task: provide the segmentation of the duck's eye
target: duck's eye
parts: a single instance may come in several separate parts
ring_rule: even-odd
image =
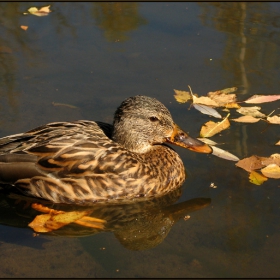
[[[148,119],[152,122],[155,122],[159,120],[157,117],[153,116]]]

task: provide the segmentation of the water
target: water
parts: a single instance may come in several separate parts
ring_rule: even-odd
[[[51,13],[44,17],[22,14],[32,6],[42,7],[50,3],[0,3],[0,136],[21,132],[48,122],[69,120],[88,119],[112,122],[113,112],[124,98],[138,94],[143,94],[158,98],[169,108],[176,122],[193,136],[198,136],[201,125],[211,118],[193,109],[188,110],[190,104],[178,104],[173,97],[173,89],[186,90],[189,84],[195,93],[204,96],[207,92],[234,86],[238,87],[238,100],[244,100],[255,94],[279,94],[280,34],[280,6],[277,2],[221,3],[51,3]],[[55,234],[34,236],[32,230],[27,226],[35,212],[27,212],[31,205],[1,195],[1,220],[0,233],[1,277],[242,277],[280,277],[279,241],[279,180],[270,179],[259,187],[248,182],[247,172],[236,167],[233,162],[176,148],[184,162],[189,176],[177,201],[185,210],[179,220],[172,222],[171,208],[166,204],[153,206],[152,210],[144,213],[134,208],[125,213],[133,213],[129,221],[114,217],[110,230],[105,232],[94,230],[90,231],[74,228],[68,231],[61,229]],[[273,146],[279,139],[279,126],[260,122],[255,124],[243,124],[231,123],[231,128],[211,138],[224,145],[219,146],[242,158],[252,155],[268,156],[279,151],[278,146]],[[261,104],[262,112],[267,114],[280,107],[278,102]],[[207,199],[204,207],[198,205],[199,198]],[[141,246],[135,251],[137,235]],[[131,238],[130,248],[123,238]],[[27,31],[21,30],[20,25],[28,25]],[[158,226],[157,234],[149,235]],[[215,189],[209,187],[212,182],[216,185]],[[110,213],[115,213],[120,210],[113,209]]]

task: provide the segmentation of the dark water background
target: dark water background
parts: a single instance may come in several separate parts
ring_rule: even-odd
[[[114,111],[123,99],[130,96],[140,94],[156,97],[168,107],[177,123],[193,136],[198,136],[201,125],[211,119],[186,105],[175,102],[173,89],[188,90],[188,84],[196,94],[203,95],[210,91],[236,86],[239,100],[244,100],[255,94],[280,94],[280,4],[267,2],[167,3],[100,3],[88,2],[50,3],[52,12],[44,17],[23,14],[31,6],[43,7],[49,2],[2,3],[0,10],[0,136],[22,132],[48,122],[87,119],[111,122]],[[176,148],[184,161],[189,177],[183,187],[183,193],[178,202],[203,197],[211,199],[211,204],[207,207],[191,213],[189,220],[182,219],[175,223],[166,238],[153,249],[134,251],[122,245],[112,232],[101,233],[84,237],[57,237],[42,235],[34,237],[31,229],[7,226],[9,218],[0,225],[0,277],[264,277],[280,277],[279,231],[280,195],[280,180],[270,179],[259,187],[248,182],[248,173],[236,167],[233,162]],[[261,122],[254,124],[244,124],[232,123],[230,128],[211,139],[223,144],[221,148],[227,150],[241,158],[252,155],[267,156],[279,152],[279,146],[273,145],[280,140],[279,126]],[[262,112],[268,114],[276,108],[275,114],[279,114],[280,102],[261,104]],[[21,29],[21,24],[30,27],[25,31]],[[58,105],[57,103],[69,104],[76,107]],[[215,189],[209,187],[212,182],[216,185]],[[2,213],[1,219],[10,216]],[[239,115],[233,111],[233,117]]]

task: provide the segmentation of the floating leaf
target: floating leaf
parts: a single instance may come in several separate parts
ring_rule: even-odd
[[[28,28],[28,26],[22,25],[21,24],[20,28],[26,31]]]
[[[254,155],[253,156],[245,158],[236,163],[235,165],[246,170],[246,171],[250,172],[254,170],[259,169],[263,167],[262,160],[262,158]]]
[[[214,145],[218,144],[217,143],[209,139],[205,138],[196,138],[199,140],[211,146],[212,150],[212,154],[216,156],[227,160],[238,161],[239,161],[239,158],[232,154],[222,149],[215,147]]]
[[[209,107],[205,105],[197,104],[193,104],[193,107],[197,110],[204,114],[206,114],[212,116],[216,118],[222,118],[222,116],[213,108]]]
[[[232,119],[230,119],[236,122],[249,123],[254,123],[259,121],[260,119],[261,118],[256,118],[252,116],[248,115],[250,116],[243,116],[238,118]]]
[[[272,124],[280,124],[280,117],[278,116],[274,116],[272,117],[267,117],[267,121]]]
[[[243,115],[248,115],[258,118],[263,118],[266,116],[262,113],[258,111],[262,108],[260,107],[254,106],[252,107],[241,107],[237,110],[236,111]]]
[[[275,101],[279,99],[280,99],[280,95],[255,95],[251,97],[245,101],[244,102],[246,103],[253,104],[269,102]]]
[[[37,16],[46,16],[51,12],[49,8],[51,5],[47,6],[46,6],[39,9],[35,7],[32,7],[28,9],[28,11],[29,13],[34,15]]]
[[[199,140],[209,145],[213,145],[212,146],[217,144],[217,142],[210,140],[212,139],[204,138],[196,138]]]
[[[238,161],[239,161],[239,158],[236,156],[222,149],[218,148],[214,146],[211,146],[213,151],[212,154],[216,156],[227,160]]]
[[[175,94],[174,96],[177,102],[182,103],[186,103],[187,101],[192,99],[192,97],[190,93],[186,91],[183,91],[174,89]]]
[[[232,108],[237,108],[237,109],[241,107],[239,104],[235,103],[228,103],[224,105],[224,107],[229,109]]]
[[[276,179],[280,179],[280,167],[276,164],[269,164],[269,165],[262,169],[261,170],[262,174],[267,177]]]
[[[208,97],[204,96],[199,97],[193,96],[193,103],[198,104],[200,104],[208,106],[219,107],[219,106],[215,101]]]
[[[211,94],[228,94],[234,92],[238,89],[237,87],[234,87],[230,88],[225,88],[227,89],[220,90],[213,92],[209,92],[208,95]]]
[[[278,164],[276,165],[280,166],[280,154],[275,153],[277,154],[272,154],[270,157],[266,158],[260,158],[262,159],[262,163],[264,166],[268,166],[270,164]]]
[[[89,211],[70,211],[72,212],[68,212],[57,214],[49,213],[51,214],[44,214],[36,216],[34,220],[27,226],[32,227],[34,231],[39,232],[49,232],[60,228],[68,224],[80,219],[89,213]]]
[[[235,103],[236,101],[236,94],[222,94],[208,93],[208,95],[211,99],[217,103],[217,106],[222,107],[222,106],[226,106],[228,104]]]
[[[228,119],[229,113],[226,118],[223,121],[216,123],[212,121],[210,121],[204,124],[201,129],[200,134],[201,137],[210,137],[218,133],[223,130],[227,129],[230,125],[230,123]]]
[[[250,182],[256,185],[260,185],[263,184],[264,181],[269,180],[266,177],[259,173],[255,171],[252,171],[249,176]]]

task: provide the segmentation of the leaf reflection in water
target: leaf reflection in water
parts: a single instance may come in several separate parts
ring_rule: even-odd
[[[124,247],[130,250],[145,250],[153,248],[160,244],[166,237],[174,224],[185,217],[191,212],[201,209],[209,205],[212,199],[207,198],[197,198],[175,204],[182,194],[182,189],[180,188],[167,195],[150,199],[142,199],[131,201],[124,201],[121,203],[97,203],[90,206],[83,206],[59,204],[54,204],[50,202],[33,198],[27,197],[14,193],[7,193],[0,192],[0,224],[3,224],[15,227],[28,227],[28,225],[41,215],[50,215],[51,225],[51,229],[43,233],[48,235],[59,236],[76,237],[92,235],[102,232],[113,232],[115,236]],[[61,216],[55,217],[56,213],[60,214],[65,214],[68,218],[73,212],[76,220],[62,221],[65,223],[56,228],[53,222],[57,220],[61,222]],[[101,226],[94,226],[95,223],[90,223],[91,220],[97,220],[104,221]]]

